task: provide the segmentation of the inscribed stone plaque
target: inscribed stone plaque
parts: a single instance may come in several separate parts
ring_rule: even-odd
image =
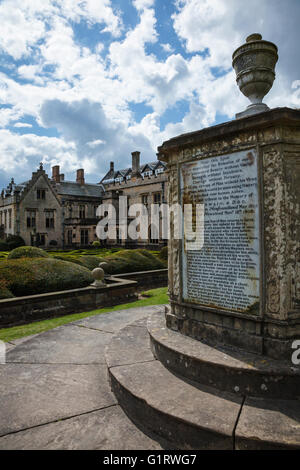
[[[193,209],[192,226],[184,228],[182,255],[182,286],[183,300],[224,310],[253,313],[259,313],[260,281],[260,252],[259,204],[257,164],[257,152],[253,149],[245,151],[213,157],[182,165],[180,174],[181,204],[192,204]],[[197,236],[194,247],[190,239],[192,228]],[[201,221],[201,206],[205,217]],[[189,211],[185,210],[185,225]],[[198,227],[197,229],[196,212],[198,216]]]

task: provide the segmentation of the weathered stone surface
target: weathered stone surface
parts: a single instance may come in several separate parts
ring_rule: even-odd
[[[208,344],[180,334],[167,328],[164,317],[159,314],[153,314],[148,318],[147,325],[151,340],[151,345],[155,356],[168,368],[185,377],[214,387],[243,395],[249,395],[267,397],[300,398],[300,366],[296,367],[289,362],[281,362],[267,357],[249,353],[245,351],[231,348],[212,347]]]
[[[0,300],[0,326],[5,327],[14,326],[48,318],[79,312],[91,310],[107,306],[118,305],[137,299],[136,288],[137,290],[137,282],[126,279],[120,279],[114,278],[114,282],[98,288],[92,287],[87,287],[62,291],[60,292],[53,292]]]
[[[3,450],[141,450],[145,449],[150,450],[158,450],[162,449],[162,445],[157,441],[143,433],[132,423],[119,406],[116,405],[111,407],[71,418],[22,431],[0,438],[0,449]]]
[[[144,424],[150,430],[162,436],[183,449],[233,449],[233,432],[240,408],[242,399],[233,395],[223,394],[203,386],[198,388],[178,378],[163,367],[161,363],[156,361],[146,363],[110,368],[112,388],[117,397],[119,402],[132,419]]]
[[[260,398],[247,398],[243,406],[236,430],[236,438],[235,440],[237,449],[252,450],[270,450],[294,448],[300,449],[300,401],[292,400],[267,400]]]
[[[7,362],[24,363],[32,363],[43,364],[41,363],[56,364],[71,363],[76,364],[105,363],[104,354],[105,347],[109,342],[111,338],[111,334],[80,327],[69,324],[45,332],[28,341],[24,342],[7,354]]]
[[[115,404],[116,400],[109,388],[106,376],[106,366],[95,365],[31,364],[6,364],[0,366],[0,436],[31,427],[95,410]]]
[[[194,177],[195,192],[192,203],[204,203],[207,207],[226,215],[226,203],[234,211],[235,202],[242,206],[248,202],[238,198],[247,184],[253,185],[253,209],[259,210],[251,222],[250,211],[246,210],[242,222],[250,222],[245,231],[251,245],[259,241],[260,272],[258,276],[258,263],[251,262],[249,266],[249,279],[257,284],[253,295],[254,304],[246,311],[236,309],[237,301],[232,306],[223,299],[210,305],[205,301],[209,287],[204,279],[196,285],[201,303],[190,297],[185,298],[184,269],[184,243],[175,239],[174,225],[170,225],[169,264],[169,283],[171,310],[170,327],[197,339],[227,344],[280,360],[290,360],[292,352],[292,342],[300,333],[300,290],[297,254],[299,250],[300,164],[300,111],[287,108],[277,108],[272,110],[179,136],[169,140],[159,147],[158,157],[168,163],[168,183],[169,205],[179,203],[185,187],[179,184],[178,177],[184,167],[195,165],[197,161],[201,167],[210,162],[210,169],[218,169],[230,155],[239,158],[240,152],[245,152],[246,156],[257,152],[257,181],[249,181],[241,175],[237,179],[240,194],[233,188],[224,193],[224,204],[220,204],[219,189],[225,188],[225,183],[231,174],[223,172],[219,179],[213,180],[213,172],[204,173],[204,183]],[[206,240],[207,260],[198,267],[198,271],[210,270],[219,280],[220,291],[224,274],[222,264],[214,272],[219,256],[210,256],[209,231],[205,233],[205,221],[204,217],[204,240]],[[217,192],[204,195],[206,182],[210,178]],[[233,232],[227,229],[223,239],[235,246]],[[233,278],[240,277],[240,269],[235,267],[233,271]],[[230,298],[231,290],[230,286],[224,290],[224,297]],[[250,228],[254,219],[257,223]],[[238,288],[244,288],[242,281]],[[188,186],[184,196],[188,195]],[[227,259],[230,267],[230,255]]]
[[[109,371],[113,390],[120,404],[132,419],[144,425],[150,430],[160,435],[180,448],[207,449],[217,448],[224,449],[233,447],[233,430],[241,405],[242,398],[236,396],[232,394],[225,394],[204,386],[196,386],[175,376],[170,372],[158,361],[139,363],[138,359],[135,364],[114,367],[110,367]],[[113,338],[110,348],[116,350],[120,341],[120,337],[124,334],[124,345],[128,336],[128,329],[123,329],[118,336]],[[145,345],[140,349],[143,351],[148,348],[148,340],[144,339]],[[130,353],[131,344],[127,343],[128,353]],[[126,348],[124,354],[126,358]]]
[[[140,308],[131,308],[124,310],[120,310],[111,312],[106,314],[102,314],[74,322],[71,324],[76,325],[85,326],[89,328],[93,328],[99,330],[112,333],[115,333],[128,324],[140,319],[155,312],[164,312],[165,308],[164,305],[159,305],[155,306],[152,306]]]
[[[154,358],[150,348],[150,344],[148,331],[146,327],[146,319],[142,319],[132,323],[132,324],[122,329],[121,332],[115,335],[109,345],[107,346],[105,356],[108,367],[131,364],[141,362],[153,361]]]

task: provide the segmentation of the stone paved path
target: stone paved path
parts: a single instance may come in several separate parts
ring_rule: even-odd
[[[129,420],[120,407],[110,389],[107,378],[107,369],[104,356],[104,351],[113,334],[128,324],[145,317],[156,311],[164,312],[164,306],[153,306],[118,311],[91,317],[56,328],[40,334],[14,341],[8,345],[7,363],[0,366],[0,449],[103,449],[108,450],[121,449],[161,449],[163,445],[141,431]]]

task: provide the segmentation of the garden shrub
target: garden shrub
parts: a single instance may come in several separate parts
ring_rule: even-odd
[[[70,262],[54,259],[55,258],[42,258],[29,259],[31,258],[9,259],[1,262],[0,267],[0,280],[4,280],[6,287],[16,296],[30,295],[78,288],[87,286],[93,282],[93,278],[90,271],[86,268]]]
[[[9,249],[8,245],[6,241],[7,240],[0,240],[0,251],[8,251]]]
[[[24,246],[25,244],[25,242],[23,238],[17,235],[8,235],[6,241],[9,250],[12,250],[18,247]]]
[[[80,264],[91,270],[92,270],[99,266],[100,260],[97,256],[90,256],[86,255],[79,258],[79,260]]]
[[[49,256],[47,252],[40,248],[29,246],[21,246],[11,251],[6,259],[30,258],[48,258]]]
[[[134,250],[124,250],[102,259],[107,262],[108,266],[104,268],[107,273],[112,274],[118,274],[130,272],[145,271],[150,270],[161,269],[165,268],[165,264],[154,255],[147,250],[139,249]]]
[[[0,279],[0,300],[2,299],[13,298],[14,296],[11,291],[7,288],[7,281],[4,279]]]
[[[95,241],[93,241],[92,246],[92,247],[96,248],[100,248],[101,246],[100,242],[97,240]]]
[[[158,255],[160,259],[167,261],[168,259],[168,247],[166,246],[164,246],[160,251]]]

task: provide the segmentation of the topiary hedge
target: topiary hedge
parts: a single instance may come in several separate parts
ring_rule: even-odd
[[[16,248],[10,252],[7,258],[8,259],[29,258],[48,258],[49,256],[47,252],[40,248],[35,247],[31,246],[23,246]]]
[[[11,291],[7,288],[7,281],[3,280],[5,279],[0,279],[0,300],[2,299],[13,298],[14,296]]]
[[[146,250],[140,249],[134,250],[124,250],[112,255],[101,259],[101,261],[104,261],[108,263],[108,266],[104,268],[107,273],[112,274],[117,274],[133,272],[153,270],[158,269],[162,269],[166,267],[165,263],[159,259],[153,254]]]
[[[158,255],[159,258],[165,261],[169,260],[168,259],[168,246],[164,246],[160,251]]]
[[[45,257],[32,259],[28,258],[12,259],[2,261],[0,265],[0,281],[5,282],[5,285],[13,295],[18,296],[30,295],[63,290],[85,287],[93,282],[93,278],[90,271],[86,268],[70,262]]]
[[[7,243],[6,240],[1,239],[0,242],[0,251],[9,251],[9,248]]]
[[[101,260],[99,257],[95,256],[88,256],[86,255],[79,258],[79,263],[83,266],[91,270],[92,270],[99,266],[99,264]]]
[[[12,250],[18,247],[24,246],[25,245],[25,241],[24,240],[21,236],[15,235],[8,235],[6,241],[9,250]]]

